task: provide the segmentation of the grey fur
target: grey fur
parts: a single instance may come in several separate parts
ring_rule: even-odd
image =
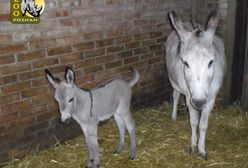
[[[113,115],[119,130],[119,140],[116,151],[118,153],[122,152],[124,144],[125,127],[129,133],[130,141],[130,159],[135,159],[136,153],[136,141],[135,124],[130,112],[130,103],[132,92],[131,87],[137,83],[139,79],[139,74],[137,70],[134,70],[134,78],[128,82],[124,80],[120,79],[115,79],[102,86],[89,91],[80,88],[74,84],[75,75],[73,69],[67,68],[65,75],[66,79],[60,82],[57,82],[48,70],[45,70],[47,79],[52,86],[54,87],[55,91],[54,97],[58,103],[61,115],[61,121],[65,122],[72,118],[80,125],[82,130],[84,134],[86,144],[88,149],[89,157],[87,163],[87,167],[91,167],[95,168],[100,166],[99,157],[99,152],[97,138],[97,128],[98,122],[108,119]]]

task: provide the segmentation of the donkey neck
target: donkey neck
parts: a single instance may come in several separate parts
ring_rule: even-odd
[[[90,92],[84,89],[79,88],[78,86],[74,85],[75,95],[76,101],[75,110],[73,114],[73,116],[76,120],[80,118],[80,120],[83,120],[88,117],[85,116],[91,116],[91,101],[92,101],[90,96]]]

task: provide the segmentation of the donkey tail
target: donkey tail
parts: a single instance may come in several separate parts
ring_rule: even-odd
[[[140,74],[139,73],[136,69],[132,68],[130,69],[134,72],[134,76],[133,79],[131,79],[128,83],[130,87],[132,87],[137,83],[140,78]]]

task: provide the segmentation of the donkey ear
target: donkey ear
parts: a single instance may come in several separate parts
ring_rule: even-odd
[[[48,81],[53,87],[54,88],[58,87],[57,86],[60,82],[60,80],[56,78],[54,78],[48,69],[45,69],[45,74]]]
[[[206,27],[206,32],[210,34],[209,35],[213,36],[217,27],[219,19],[219,13],[217,9],[214,10],[210,13]]]
[[[66,69],[65,78],[67,83],[74,83],[75,78],[75,74],[73,70],[69,67],[66,67]]]
[[[168,15],[170,19],[172,24],[179,36],[180,36],[181,40],[186,40],[190,32],[185,28],[182,22],[174,11],[172,11],[168,13]]]

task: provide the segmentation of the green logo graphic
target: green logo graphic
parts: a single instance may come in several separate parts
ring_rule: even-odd
[[[11,22],[15,24],[36,24],[40,22],[40,16],[43,12],[45,8],[45,4],[44,0],[10,0],[10,14]]]

